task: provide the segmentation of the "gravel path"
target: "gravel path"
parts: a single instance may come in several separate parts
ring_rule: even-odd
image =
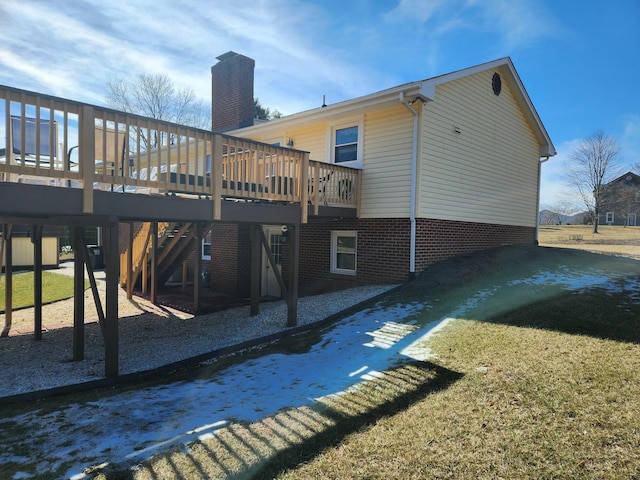
[[[284,301],[261,304],[259,315],[249,317],[249,307],[245,306],[205,315],[195,316],[162,307],[155,306],[140,298],[129,300],[122,294],[119,299],[119,355],[120,373],[125,374],[144,371],[285,330],[288,309]],[[43,324],[45,328],[42,341],[34,341],[31,331],[33,327],[33,309],[20,310],[13,313],[11,336],[0,339],[0,363],[3,373],[0,388],[0,397],[86,382],[104,378],[104,346],[91,293],[88,289],[85,293],[85,360],[78,362],[72,362],[72,334],[73,300],[66,300],[43,307]],[[305,325],[325,319],[329,316],[391,289],[395,285],[384,285],[357,288],[323,295],[300,298],[298,304],[298,325]],[[4,325],[4,315],[0,315],[0,325]]]

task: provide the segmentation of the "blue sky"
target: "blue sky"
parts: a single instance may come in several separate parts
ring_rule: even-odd
[[[324,94],[329,104],[405,83],[438,75],[510,55],[531,98],[559,153],[543,166],[542,205],[554,205],[561,201],[563,167],[576,143],[600,128],[616,139],[622,147],[621,160],[630,166],[640,161],[640,0],[313,0],[212,0],[194,1],[164,0],[93,1],[3,0],[0,4],[0,84],[31,90],[95,104],[104,104],[105,83],[110,79],[125,78],[137,73],[165,73],[179,86],[191,87],[203,100],[210,100],[210,69],[219,54],[232,50],[256,59],[255,94],[265,106],[290,114],[320,106]]]

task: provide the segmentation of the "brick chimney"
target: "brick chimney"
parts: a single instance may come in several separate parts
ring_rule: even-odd
[[[218,63],[211,67],[212,81],[212,131],[217,132],[223,132],[253,125],[254,111],[254,74],[255,60],[231,51],[217,57]]]

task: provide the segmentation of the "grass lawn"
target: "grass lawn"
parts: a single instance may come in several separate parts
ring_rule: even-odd
[[[640,226],[636,227],[611,226],[607,225],[599,225],[597,234],[593,234],[593,226],[589,225],[569,225],[555,226],[543,225],[539,227],[539,237],[540,243],[547,244],[556,244],[565,243],[569,244],[592,243],[625,244],[629,242],[640,242]]]
[[[73,295],[73,277],[53,273],[45,271],[42,276],[43,303],[48,303],[72,297]],[[13,273],[13,309],[33,306],[34,302],[33,272]],[[5,279],[4,275],[0,279],[0,312],[4,312],[5,308]]]
[[[539,226],[539,240],[541,245],[562,248],[578,249],[609,254],[624,255],[640,259],[640,227],[629,227],[601,225],[598,228],[599,234],[592,234],[593,227],[589,225],[568,225],[563,226]]]
[[[421,324],[442,318],[467,299],[541,270],[561,266],[568,271],[589,268],[620,274],[607,285],[562,292],[546,286],[534,289],[524,284],[505,290],[509,295],[487,296],[445,327],[442,332],[424,341],[435,355],[427,361],[407,360],[341,394],[319,399],[315,403],[286,411],[252,424],[233,423],[196,442],[156,456],[130,470],[115,469],[97,474],[102,479],[224,478],[337,479],[524,478],[640,478],[640,300],[637,292],[627,288],[640,282],[640,263],[626,258],[562,249],[514,249],[462,257],[438,264],[389,299],[389,303],[428,302],[433,307],[422,312]]]
[[[447,388],[428,393],[404,410],[378,419],[347,436],[302,464],[277,476],[284,479],[334,478],[637,478],[640,473],[640,353],[637,333],[634,341],[618,341],[555,329],[558,321],[571,328],[571,318],[607,317],[620,299],[606,299],[594,297],[557,299],[526,311],[511,312],[488,321],[458,320],[442,335],[433,340],[431,347],[438,354],[437,365],[461,373],[462,377]],[[604,300],[594,310],[591,300]],[[624,321],[621,316],[608,322]]]

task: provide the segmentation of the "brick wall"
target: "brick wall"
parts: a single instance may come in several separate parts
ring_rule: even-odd
[[[310,219],[309,223],[300,227],[299,264],[299,295],[316,294],[365,285],[387,283],[402,283],[409,280],[410,258],[410,219]],[[417,219],[416,273],[418,274],[431,264],[454,256],[509,244],[533,243],[535,239],[535,228],[427,219]],[[245,297],[250,296],[250,240],[248,225],[216,224],[212,231],[212,260],[202,264],[210,269],[211,287],[214,291]],[[331,230],[354,230],[358,232],[357,251],[357,275],[353,276],[330,273]],[[289,243],[283,243],[282,273],[286,284],[288,277]]]
[[[218,57],[219,62],[211,67],[212,81],[212,131],[221,132],[253,125],[254,111],[254,76],[255,60],[233,52],[229,52]]]
[[[410,227],[408,219],[353,219],[319,220],[315,219],[300,228],[300,252],[299,289],[301,295],[314,294],[372,284],[405,282],[408,278],[409,262],[409,237]],[[331,230],[354,230],[358,231],[357,248],[357,275],[354,276],[330,273]],[[283,275],[287,279],[288,261],[288,249],[285,243],[283,259]]]
[[[409,280],[410,258],[410,219],[342,219],[338,220],[313,220],[301,227],[300,242],[300,295],[315,294],[369,284],[392,283],[402,283]],[[427,219],[418,219],[416,235],[416,275],[431,264],[458,255],[510,244],[533,243],[535,239],[535,228]],[[357,275],[353,276],[330,273],[331,230],[354,230],[358,231],[357,250]],[[286,280],[288,252],[285,245],[283,272]]]
[[[218,292],[247,298],[250,294],[250,239],[248,226],[232,224],[216,224],[212,229],[211,261],[203,261],[203,268],[209,268],[211,289]]]
[[[427,219],[418,219],[416,230],[416,272],[419,273],[429,265],[453,256],[511,244],[530,244],[535,242],[535,227],[520,227],[516,226]]]

